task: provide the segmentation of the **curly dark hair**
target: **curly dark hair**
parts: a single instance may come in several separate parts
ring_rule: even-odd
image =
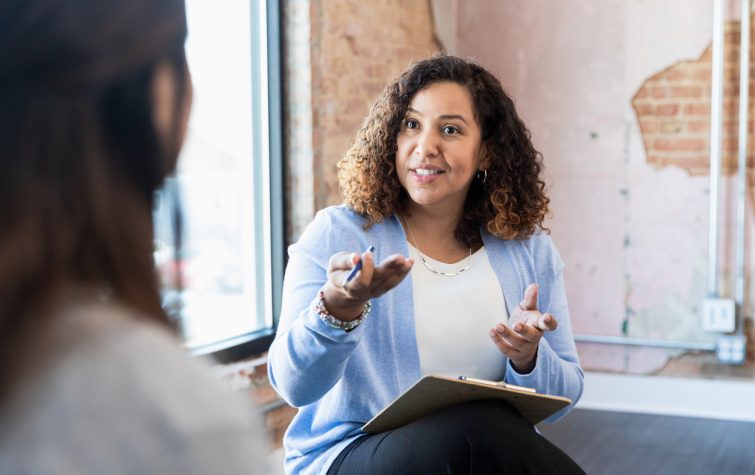
[[[480,246],[479,226],[483,225],[488,232],[504,240],[527,238],[539,228],[548,231],[543,225],[549,202],[541,174],[543,167],[541,154],[532,146],[530,133],[517,113],[512,99],[506,94],[497,78],[478,64],[451,55],[441,55],[413,63],[406,71],[386,86],[381,96],[372,107],[353,143],[338,164],[340,187],[344,202],[365,218],[365,229],[396,213],[406,215],[409,210],[409,196],[398,180],[396,169],[397,138],[408,107],[416,93],[437,82],[453,82],[465,87],[472,97],[476,119],[481,129],[481,140],[490,161],[485,182],[472,183],[465,201],[464,214],[455,231],[456,240],[468,247]]]

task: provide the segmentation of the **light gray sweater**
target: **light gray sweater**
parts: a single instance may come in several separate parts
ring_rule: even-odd
[[[46,340],[45,364],[40,370],[24,376],[0,411],[0,474],[68,474],[207,474],[270,473],[266,466],[268,444],[265,430],[251,404],[238,395],[229,393],[210,375],[208,364],[189,357],[175,338],[154,324],[139,320],[122,307],[91,300],[69,304],[55,316],[55,324]]]

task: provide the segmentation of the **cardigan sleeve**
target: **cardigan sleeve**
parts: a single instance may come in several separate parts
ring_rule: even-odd
[[[535,265],[536,279],[539,285],[538,308],[542,313],[550,312],[559,322],[556,330],[545,333],[539,344],[535,367],[529,374],[519,374],[509,362],[505,381],[518,385],[535,388],[538,392],[566,397],[572,400],[572,404],[547,419],[546,422],[554,422],[568,413],[580,398],[583,391],[584,375],[580,365],[571,326],[563,275],[564,264],[550,238],[544,234],[536,234],[530,241],[530,251]]]
[[[289,258],[284,279],[281,314],[277,334],[270,348],[268,356],[268,374],[272,385],[285,401],[296,408],[315,402],[327,393],[342,377],[349,358],[361,339],[364,329],[362,324],[350,332],[330,327],[324,323],[314,309],[318,292],[325,284],[328,261],[331,255],[340,251],[359,252],[358,244],[343,227],[351,224],[335,219],[332,208],[318,213],[298,242],[289,248]]]

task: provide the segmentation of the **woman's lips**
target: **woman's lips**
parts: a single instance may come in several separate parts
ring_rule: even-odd
[[[417,169],[410,169],[411,175],[414,181],[420,184],[425,184],[430,183],[438,179],[445,172],[441,170],[435,169],[419,168]]]

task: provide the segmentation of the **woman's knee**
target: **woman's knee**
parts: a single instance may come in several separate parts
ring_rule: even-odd
[[[466,403],[449,408],[440,415],[444,422],[467,436],[478,436],[507,438],[515,434],[535,432],[532,424],[525,419],[509,404],[504,401],[486,400]]]
[[[478,401],[463,404],[449,408],[437,414],[437,423],[443,434],[440,439],[446,450],[453,451],[461,447],[467,447],[481,456],[498,457],[502,456],[509,457],[516,456],[515,451],[525,450],[536,442],[537,435],[532,424],[521,416],[512,406],[503,401]]]

